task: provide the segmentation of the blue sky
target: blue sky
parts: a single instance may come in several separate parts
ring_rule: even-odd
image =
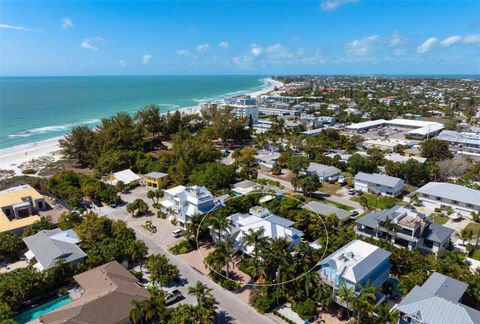
[[[105,75],[146,74],[375,74],[469,74],[480,74],[480,1],[398,1],[320,0],[316,1],[245,1],[241,2],[227,1],[202,2],[198,1],[97,2],[93,1],[74,2],[58,1],[48,2],[2,1],[0,19],[0,75]]]

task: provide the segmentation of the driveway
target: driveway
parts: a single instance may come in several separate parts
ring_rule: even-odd
[[[191,267],[187,262],[180,257],[172,254],[160,244],[160,242],[149,234],[146,233],[142,228],[129,223],[129,226],[135,230],[138,239],[144,241],[149,248],[149,253],[161,253],[167,256],[170,261],[178,267],[185,286],[188,285],[195,285],[196,281],[200,281],[212,289],[212,292],[219,304],[219,310],[224,312],[217,322],[222,323],[230,322],[241,323],[277,323],[266,315],[260,314],[246,302],[240,298],[234,293],[227,290],[215,283],[209,278],[200,272]]]

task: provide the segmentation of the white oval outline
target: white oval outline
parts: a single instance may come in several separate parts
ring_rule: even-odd
[[[202,259],[204,265],[210,270],[224,278],[240,284],[244,286],[257,287],[267,287],[278,286],[286,284],[297,280],[310,273],[325,256],[327,249],[329,241],[328,235],[328,231],[325,223],[321,215],[315,211],[309,206],[304,202],[299,199],[286,194],[282,194],[281,196],[290,198],[301,203],[309,209],[320,218],[325,231],[326,237],[326,242],[323,253],[318,262],[307,271],[300,275],[292,279],[291,279],[277,283],[263,284],[252,283],[254,284],[244,283],[231,278],[229,278],[218,272],[214,269],[205,261],[205,257],[203,255],[200,251],[198,238],[200,230],[204,220],[212,211],[216,210],[216,207],[212,207],[208,212],[204,214],[201,220],[197,229],[196,238],[197,252]],[[231,196],[224,200],[222,204],[229,200],[247,196],[251,194],[269,194],[278,195],[271,192],[261,190],[263,191],[253,191],[246,194],[241,195],[237,196]]]

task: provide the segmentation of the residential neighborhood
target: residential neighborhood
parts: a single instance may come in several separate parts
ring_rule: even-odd
[[[202,114],[181,113],[161,114],[157,105],[143,107],[136,116],[121,114],[105,119],[97,130],[72,131],[61,143],[61,158],[34,171],[7,177],[0,182],[0,320],[24,323],[311,323],[478,323],[480,303],[480,162],[472,157],[476,155],[475,136],[453,141],[449,117],[478,133],[477,118],[468,113],[471,103],[447,94],[459,87],[479,96],[479,81],[453,80],[446,82],[427,80],[362,78],[362,82],[345,77],[284,77],[276,77],[277,87],[259,96],[236,95],[202,103]],[[99,145],[86,148],[81,143],[86,131]],[[421,100],[399,93],[400,86],[423,95]],[[450,100],[447,106],[431,93],[442,90]],[[444,112],[439,116],[430,112],[434,106]],[[448,110],[450,105],[459,105],[455,112]],[[476,98],[473,107],[480,107]]]

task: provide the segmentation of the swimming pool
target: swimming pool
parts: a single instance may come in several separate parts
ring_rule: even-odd
[[[69,303],[72,301],[71,297],[68,295],[64,295],[47,302],[39,305],[33,308],[28,310],[21,313],[15,317],[15,321],[20,324],[24,324],[32,320],[36,319],[42,315],[47,313]]]

